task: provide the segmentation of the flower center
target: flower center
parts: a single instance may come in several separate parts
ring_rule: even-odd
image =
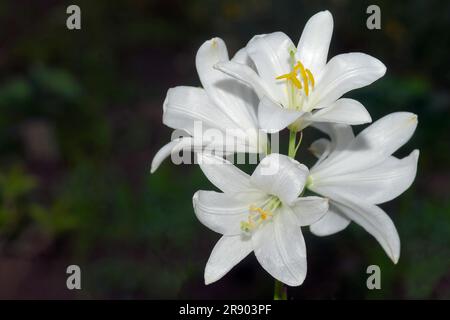
[[[305,68],[301,61],[295,61],[295,51],[291,49],[290,53],[292,62],[292,71],[286,74],[281,75],[275,78],[278,80],[283,80],[287,81],[288,85],[289,108],[298,110],[302,110],[303,101],[309,96],[310,90],[312,91],[315,85],[315,81],[314,77],[312,73],[309,69]]]
[[[260,208],[252,204],[249,208],[249,213],[247,221],[241,221],[241,230],[246,234],[251,234],[259,227],[263,224],[269,221],[274,217],[275,211],[281,204],[279,197],[271,196]]]

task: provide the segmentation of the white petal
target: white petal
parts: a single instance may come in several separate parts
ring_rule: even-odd
[[[259,75],[270,88],[272,93],[277,98],[275,99],[284,105],[287,103],[287,90],[286,81],[281,81],[276,79],[278,76],[289,73],[291,70],[292,61],[291,60],[290,51],[296,48],[288,36],[281,32],[274,32],[274,33],[263,35],[257,35],[250,40],[246,47],[249,55],[255,64]]]
[[[203,131],[209,128],[217,128],[221,130],[236,128],[236,124],[211,101],[207,95],[204,89],[184,86],[179,86],[168,90],[164,104],[163,123],[171,128],[184,130],[188,132],[192,135],[194,130],[195,121],[201,122]]]
[[[190,136],[174,140],[165,145],[157,152],[152,161],[151,168],[151,173],[153,173],[157,170],[160,165],[169,155],[177,153],[182,150],[190,150],[195,149],[195,145],[193,144],[193,140]]]
[[[332,58],[326,65],[317,81],[317,85],[311,95],[308,104],[308,112],[314,108],[322,108],[329,105],[338,99],[344,94],[352,90],[366,86],[370,84],[381,77],[385,74],[386,68],[378,59],[362,53],[349,53],[339,55]]]
[[[351,126],[347,125],[340,124],[322,123],[314,123],[312,126],[328,135],[331,138],[332,144],[331,146],[332,150],[338,150],[336,151],[344,150],[347,146],[355,137],[352,130]]]
[[[307,167],[295,160],[287,156],[278,154],[270,154],[261,161],[250,178],[251,183],[256,187],[268,194],[277,196],[283,203],[288,204],[292,203],[297,198],[304,188],[305,182],[309,172]]]
[[[331,142],[328,139],[322,138],[313,142],[309,148],[308,149],[315,157],[319,158],[323,155],[329,153],[331,146],[330,147]]]
[[[310,196],[308,197],[301,197],[294,201],[294,203],[290,206],[298,221],[298,226],[308,226],[322,218],[326,214],[328,210],[328,199],[314,196]]]
[[[417,115],[406,112],[396,112],[388,115],[375,122],[365,129],[343,149],[335,153],[332,162],[322,162],[320,166],[311,170],[313,175],[316,177],[320,176],[321,178],[339,174],[355,172],[375,166],[384,161],[394,152],[409,140],[417,127]]]
[[[248,218],[250,205],[253,203],[257,205],[265,200],[259,194],[249,194],[245,197],[241,196],[239,200],[230,195],[213,191],[197,191],[193,197],[193,205],[195,213],[200,222],[210,229],[218,233],[225,235],[238,235],[242,233],[241,226],[241,221],[247,221]]]
[[[224,62],[218,63],[213,67],[224,73],[238,80],[244,84],[248,86],[254,90],[256,94],[260,99],[266,96],[270,97],[272,100],[276,100],[276,97],[273,93],[271,89],[259,76],[252,68],[247,65],[231,61],[229,62]]]
[[[265,131],[269,133],[274,133],[280,131],[288,126],[305,113],[298,111],[284,108],[280,105],[276,103],[269,98],[265,96],[261,100],[258,109],[258,115],[259,127]]]
[[[236,95],[245,102],[248,110],[252,118],[254,124],[257,124],[257,120],[256,111],[259,103],[259,99],[253,89],[247,85],[244,84],[240,81],[234,78],[233,79],[239,82],[237,87],[236,85],[236,90],[234,90],[234,94]],[[248,66],[254,70],[257,70],[253,62],[250,58],[245,48],[242,48],[235,54],[231,61],[236,63],[240,63]],[[229,77],[229,75],[225,75]]]
[[[400,255],[400,241],[398,233],[391,219],[382,209],[375,205],[366,202],[360,198],[348,195],[345,198],[336,194],[329,197],[334,203],[334,205],[350,219],[361,226],[377,240],[394,263],[397,263]]]
[[[383,162],[376,166],[368,169],[348,174],[344,174],[321,179],[316,191],[326,193],[326,190],[332,190],[346,196],[350,194],[355,197],[363,199],[367,202],[377,204],[389,201],[397,197],[410,187],[416,176],[417,166],[419,151],[415,150],[409,156],[402,159],[398,159],[392,156],[388,158]]]
[[[229,76],[218,70],[214,69],[214,65],[220,62],[225,62],[229,61],[227,49],[225,44],[221,38],[213,38],[202,45],[197,52],[196,63],[198,73],[203,86],[211,100],[239,126],[245,128],[255,127],[255,123],[251,113],[253,106],[247,104],[247,102],[241,94],[245,91],[251,92],[248,88]]]
[[[228,161],[216,156],[205,154],[198,154],[198,162],[202,171],[212,184],[225,193],[232,194],[242,192],[247,192],[255,189],[250,182],[250,177],[245,173]]]
[[[221,139],[208,139],[208,135],[198,137],[184,137],[173,140],[164,146],[157,152],[152,161],[151,168],[151,173],[155,172],[163,161],[170,155],[178,154],[181,151],[185,152],[189,151],[203,153],[207,155],[218,153],[224,156],[234,153],[260,153],[263,148],[257,145],[257,142],[251,143],[247,143],[241,139],[234,137],[233,139],[229,139],[225,136],[224,138],[225,142]],[[259,141],[263,142],[266,137],[260,136]]]
[[[254,70],[255,71],[256,71],[256,67],[254,63],[249,56],[246,48],[244,47],[237,51],[231,60],[233,62],[243,64],[248,66]]]
[[[336,156],[340,155],[341,151],[346,149],[348,145],[353,141],[354,137],[353,131],[350,125],[348,125],[327,123],[313,123],[312,126],[327,134],[331,138],[331,142],[325,142],[329,140],[324,139],[315,146],[311,145],[312,151],[317,153],[317,150],[313,149],[322,147],[319,144],[323,144],[324,152],[320,153],[320,157],[319,159],[310,170],[311,174],[318,172],[322,169],[320,168],[325,168],[333,163]]]
[[[227,48],[223,40],[219,38],[214,38],[204,42],[201,46],[197,52],[196,59],[196,65],[198,74],[203,87],[207,90],[218,80],[222,80],[224,77],[221,73],[213,69],[213,67],[216,63],[229,61],[229,58]]]
[[[318,158],[318,159],[314,166],[318,166],[323,160],[327,158],[331,151],[331,142],[325,138],[321,138],[312,143],[310,147],[308,149],[314,156]]]
[[[307,269],[306,256],[306,249],[304,239],[300,227],[297,226],[295,217],[289,208],[285,206],[279,209],[271,222],[267,223],[252,236],[252,240],[255,254],[258,261],[265,270],[275,278],[284,283],[290,286],[298,286],[302,284],[306,276]]]
[[[387,115],[375,122],[360,133],[348,147],[356,150],[364,148],[369,149],[377,149],[385,158],[390,155],[407,142],[413,134],[417,126],[417,115],[407,112],[396,112]]]
[[[307,68],[311,70],[313,74],[318,74],[326,64],[330,44],[333,30],[333,17],[329,11],[322,11],[311,17],[306,24],[297,47],[298,50],[296,56],[305,66]]]
[[[206,285],[210,284],[220,279],[249,254],[252,250],[252,244],[250,240],[239,235],[237,236],[223,236],[216,244],[210,256],[206,266],[204,276]]]
[[[370,115],[364,106],[359,102],[355,100],[346,98],[341,98],[327,107],[314,112],[308,120],[318,122],[326,122],[339,123],[351,125],[357,125],[371,122],[372,120]]]
[[[314,234],[318,236],[326,236],[334,234],[339,232],[345,229],[352,221],[344,215],[334,204],[334,203],[330,201],[329,206],[329,211],[319,220],[311,225],[310,226],[310,231]]]

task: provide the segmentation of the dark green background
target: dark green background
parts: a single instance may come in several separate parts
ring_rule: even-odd
[[[162,125],[162,103],[168,88],[179,85],[199,85],[194,63],[196,49],[207,39],[218,36],[225,40],[232,54],[255,34],[284,31],[296,42],[307,19],[320,10],[328,9],[333,13],[335,26],[330,55],[353,51],[365,52],[382,60],[387,65],[387,74],[373,85],[349,94],[364,103],[374,119],[395,111],[410,111],[419,115],[419,126],[412,140],[397,153],[402,157],[417,147],[421,151],[417,177],[413,186],[399,198],[382,206],[393,217],[403,243],[399,264],[394,266],[373,238],[356,225],[334,236],[317,238],[304,229],[308,250],[308,275],[304,285],[289,290],[289,297],[320,299],[374,298],[450,298],[450,157],[449,146],[450,96],[449,89],[450,1],[271,1],[267,0],[163,1],[0,1],[0,298],[272,298],[273,280],[251,256],[216,284],[204,286],[203,270],[213,245],[219,237],[198,222],[193,213],[191,198],[195,190],[212,188],[196,165],[175,166],[167,160],[153,176],[149,172],[150,163],[157,150],[170,139],[171,130]],[[82,291],[67,291],[65,268],[71,264],[79,264],[82,270]],[[82,31],[69,31],[66,27],[66,6],[77,3],[82,9]],[[366,267],[372,264],[380,265],[382,272],[382,290],[369,291],[366,287]],[[366,8],[370,3],[381,6],[382,30],[366,29]],[[307,131],[298,158],[309,166],[313,162],[306,148],[319,135],[312,129]]]

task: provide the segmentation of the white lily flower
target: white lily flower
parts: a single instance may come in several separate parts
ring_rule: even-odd
[[[316,126],[331,137],[331,141],[324,139],[320,139],[313,143],[310,149],[319,159],[311,169],[307,184],[307,188],[316,193],[330,199],[330,210],[322,219],[310,226],[310,230],[315,234],[321,236],[333,234],[346,228],[353,220],[376,238],[393,262],[397,263],[400,253],[400,240],[396,229],[392,221],[386,213],[376,205],[392,200],[408,189],[414,180],[416,175],[419,150],[415,150],[408,156],[400,160],[391,154],[408,141],[413,134],[417,126],[417,115],[406,112],[396,112],[383,117],[368,127],[355,137],[350,126],[341,125],[320,124]]]
[[[205,268],[205,283],[209,284],[218,280],[249,254],[253,250],[257,259],[264,269],[275,278],[289,286],[297,286],[303,283],[307,269],[305,244],[300,227],[316,222],[328,211],[328,200],[318,197],[299,197],[303,189],[309,170],[297,161],[284,155],[272,154],[264,158],[250,176],[223,159],[199,153],[201,169],[211,182],[224,193],[209,191],[197,191],[193,197],[193,205],[197,217],[207,227],[223,235],[214,248]]]
[[[256,66],[257,72],[248,66],[235,61],[218,63],[216,68],[232,76],[253,88],[260,99],[258,111],[258,118],[263,128],[270,132],[276,132],[291,124],[290,129],[297,131],[301,130],[313,122],[333,122],[353,125],[371,122],[371,117],[362,104],[353,99],[341,98],[347,92],[370,84],[385,74],[386,68],[382,62],[375,58],[363,53],[350,53],[337,55],[327,62],[327,57],[333,29],[333,19],[330,11],[322,11],[312,16],[306,24],[297,46],[297,48],[286,34],[279,32],[255,36],[247,45],[246,49],[250,57]]]
[[[213,66],[219,62],[229,61],[228,53],[225,43],[219,38],[213,38],[202,45],[199,49],[196,56],[196,66],[203,88],[181,86],[169,89],[163,107],[163,123],[171,128],[185,131],[189,136],[173,140],[160,149],[152,161],[151,169],[152,173],[156,170],[164,159],[170,155],[189,148],[194,151],[201,151],[205,149],[225,151],[229,153],[239,152],[254,153],[261,153],[266,151],[267,136],[259,131],[258,123],[255,111],[258,100],[251,89],[232,78],[213,68]],[[250,61],[245,50],[239,50],[231,61],[244,65],[248,65]],[[206,139],[205,131],[210,129],[220,132],[223,139]],[[199,133],[195,128],[196,124],[201,124],[202,129]]]

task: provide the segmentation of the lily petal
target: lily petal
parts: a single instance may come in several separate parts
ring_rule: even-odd
[[[210,229],[218,233],[225,235],[238,235],[242,233],[241,226],[241,222],[248,219],[250,203],[261,203],[264,199],[258,194],[248,194],[248,196],[240,199],[226,194],[213,191],[201,191],[196,192],[193,197],[193,205],[195,213],[200,222]]]
[[[255,254],[258,261],[265,270],[275,278],[284,283],[290,286],[298,286],[302,284],[306,276],[307,271],[306,254],[306,248],[303,236],[300,227],[298,227],[296,219],[289,207],[283,205],[279,210],[271,223],[268,223],[259,230],[252,236],[252,240]]]
[[[270,154],[260,162],[251,176],[250,181],[253,185],[268,194],[277,196],[285,204],[290,204],[299,196],[303,189],[309,172],[307,167],[295,160],[287,156],[279,154]]]
[[[234,56],[231,60],[232,62],[243,64],[248,66],[255,71],[257,71],[256,67],[254,63],[248,54],[247,49],[244,47],[237,51]]]
[[[193,139],[190,137],[185,137],[174,140],[170,142],[165,145],[157,152],[152,161],[151,168],[151,173],[155,172],[163,161],[171,154],[175,154],[182,150],[188,149],[190,150],[195,149],[195,145]],[[201,147],[202,146],[196,146]]]
[[[354,135],[351,126],[347,125],[340,124],[322,123],[314,123],[312,126],[326,134],[330,137],[332,142],[331,149],[333,151],[340,151],[345,150],[348,144],[352,142],[355,136]]]
[[[210,128],[217,128],[224,131],[227,129],[237,128],[237,125],[210,100],[204,89],[185,86],[179,86],[168,90],[166,98],[163,107],[163,123],[171,128],[185,130],[193,136],[195,121],[201,121],[203,130]]]
[[[307,226],[312,224],[316,222],[322,218],[326,214],[328,210],[328,199],[314,196],[310,196],[308,197],[301,197],[295,200],[291,207],[292,210],[296,217],[298,222],[297,225],[300,226]]]
[[[225,193],[232,194],[251,191],[255,189],[250,182],[250,176],[236,167],[230,162],[220,157],[203,153],[205,154],[198,154],[198,160],[200,168],[211,183]]]
[[[307,68],[311,70],[313,74],[318,74],[322,70],[326,63],[333,30],[333,17],[329,11],[323,11],[316,14],[309,19],[304,28],[297,47],[297,52],[296,56]]]
[[[240,81],[236,79],[231,77],[233,79],[238,82],[233,93],[245,102],[246,106],[254,124],[258,123],[256,112],[259,103],[259,99],[256,94],[252,88],[244,84]],[[243,64],[248,66],[254,70],[257,70],[253,62],[249,56],[245,48],[242,48],[236,52],[231,61],[237,63]],[[230,77],[228,74],[224,76]]]
[[[228,62],[222,62],[218,63],[213,67],[224,73],[238,80],[244,84],[248,86],[254,90],[256,94],[260,99],[266,96],[270,97],[273,100],[277,100],[271,89],[259,76],[250,66],[232,61]]]
[[[332,162],[324,161],[317,167],[313,168],[311,174],[316,177],[320,176],[321,178],[346,173],[356,172],[365,169],[373,167],[383,162],[394,152],[409,140],[417,127],[417,115],[406,112],[394,112],[378,120],[364,130],[343,149],[334,154]]]
[[[310,147],[308,149],[314,156],[318,158],[318,159],[314,166],[318,166],[323,160],[327,158],[331,151],[331,143],[328,139],[322,138],[321,138],[312,143]]]
[[[351,195],[357,198],[361,198],[370,203],[379,204],[389,201],[397,197],[410,187],[414,180],[416,175],[419,150],[414,150],[410,155],[402,159],[398,159],[392,156],[386,159],[385,161],[374,167],[356,172],[334,176],[318,181],[315,190],[320,193],[327,193],[327,190],[332,190],[345,196]]]
[[[258,109],[258,119],[260,128],[269,133],[274,133],[280,131],[288,126],[304,114],[303,112],[298,111],[284,108],[266,96],[261,99]]]
[[[310,149],[316,157],[319,157],[319,159],[314,165],[311,169],[311,173],[320,171],[319,168],[329,166],[334,162],[334,158],[340,154],[340,151],[345,150],[349,144],[353,141],[354,137],[353,131],[350,125],[326,123],[319,123],[315,122],[312,126],[328,135],[331,139],[331,142],[326,139],[318,139],[325,141],[320,142],[316,145],[312,144]],[[323,144],[324,153],[316,154],[321,146],[318,144]]]
[[[352,125],[357,125],[371,122],[372,121],[371,117],[369,113],[363,105],[359,102],[355,100],[346,98],[341,98],[336,101],[327,107],[319,110],[313,113],[307,120],[318,122],[328,122],[345,124]]]
[[[352,221],[344,215],[334,204],[334,202],[330,201],[329,206],[329,210],[321,219],[314,223],[310,225],[310,230],[314,235],[319,236],[326,236],[334,234],[339,232],[345,229]]]
[[[335,56],[330,60],[324,68],[317,82],[318,83],[312,94],[308,103],[308,111],[313,109],[326,107],[338,99],[344,94],[352,90],[367,86],[384,75],[387,69],[382,62],[375,58],[363,53],[348,53]]]
[[[214,38],[202,44],[197,53],[196,60],[196,66],[201,82],[209,97],[226,114],[239,126],[243,128],[248,128],[255,127],[255,123],[251,113],[253,106],[247,104],[247,102],[241,94],[245,90],[247,95],[252,93],[247,87],[218,70],[214,69],[214,65],[220,62],[225,62],[229,61],[227,48],[223,40],[219,38]]]
[[[394,263],[397,263],[400,255],[400,241],[399,236],[394,224],[390,218],[382,209],[375,205],[366,202],[359,198],[348,195],[345,198],[339,195],[335,194],[330,196],[335,206],[347,217],[361,226],[376,239]]]
[[[262,35],[258,35],[252,38],[247,45],[246,48],[249,55],[255,64],[259,75],[270,88],[276,97],[277,101],[285,105],[287,101],[286,88],[286,82],[275,79],[279,76],[290,72],[292,63],[290,53],[291,50],[295,49],[295,46],[287,35],[281,32],[274,32],[274,33]]]
[[[240,235],[235,236],[223,236],[216,244],[210,256],[205,269],[204,277],[206,286],[220,279],[249,254],[252,250],[252,243],[250,239],[244,238]]]

